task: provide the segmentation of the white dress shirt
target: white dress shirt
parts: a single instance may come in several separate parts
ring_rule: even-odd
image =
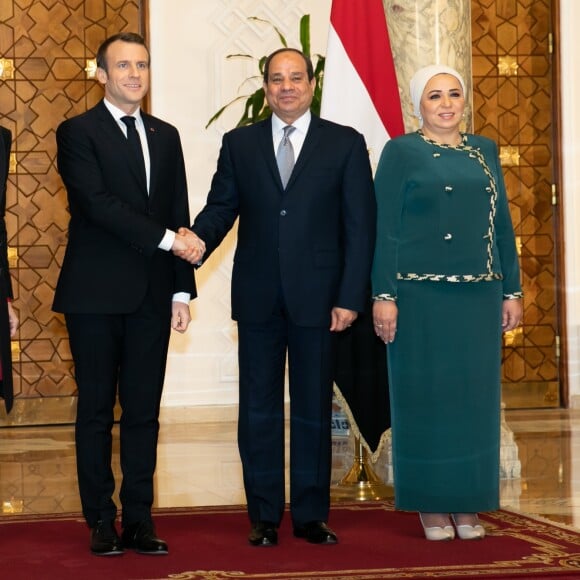
[[[311,120],[311,113],[309,109],[291,125],[296,129],[288,136],[293,148],[295,161],[297,161],[306,137]],[[274,151],[276,152],[284,134],[283,130],[288,124],[281,120],[276,114],[272,114],[272,132]]]

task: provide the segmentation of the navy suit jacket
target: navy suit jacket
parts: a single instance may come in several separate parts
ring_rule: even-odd
[[[282,185],[276,163],[272,136],[271,119],[231,131],[225,135],[206,205],[195,220],[192,229],[207,244],[206,258],[216,248],[239,216],[238,235],[232,277],[232,317],[240,322],[263,323],[273,312],[281,290],[290,316],[295,324],[305,326],[330,326],[331,309],[336,306],[362,312],[367,304],[370,270],[374,248],[376,211],[372,174],[364,138],[353,129],[324,120],[313,115],[308,132],[286,189]]]
[[[102,101],[85,113],[63,122],[57,129],[58,168],[67,190],[70,214],[69,237],[53,305],[55,311],[67,313],[128,313],[138,309],[149,287],[160,308],[171,310],[171,295],[176,292],[188,292],[195,297],[193,269],[184,261],[157,247],[167,228],[175,230],[189,222],[187,183],[179,134],[174,127],[141,111],[146,130],[151,161],[150,195],[123,133]]]

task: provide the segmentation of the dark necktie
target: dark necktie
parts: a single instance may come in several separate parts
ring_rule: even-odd
[[[144,156],[140,137],[135,125],[136,119],[132,116],[125,116],[120,119],[127,126],[127,140],[132,151],[139,165],[143,177],[146,179],[146,173]]]
[[[293,146],[288,136],[296,129],[292,126],[288,125],[283,128],[284,134],[277,151],[276,158],[282,183],[285,189],[293,169],[295,163]]]

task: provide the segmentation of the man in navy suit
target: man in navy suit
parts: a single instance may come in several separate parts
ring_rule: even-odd
[[[158,418],[170,331],[185,332],[190,320],[189,301],[196,293],[192,267],[175,256],[170,250],[187,250],[192,257],[201,257],[200,246],[194,246],[174,230],[190,222],[185,170],[179,134],[174,127],[143,112],[139,107],[149,87],[149,53],[142,37],[131,32],[108,37],[97,52],[97,79],[105,88],[104,100],[85,113],[64,121],[57,130],[58,168],[67,190],[70,214],[69,239],[54,299],[54,310],[65,314],[78,390],[78,401],[75,433],[78,477],[83,513],[91,531],[91,551],[98,555],[118,555],[127,547],[146,554],[167,554],[167,544],[157,536],[151,516],[159,423]],[[120,422],[122,537],[118,536],[115,524],[117,509],[112,497],[116,487],[111,466],[113,413],[117,391],[122,411]]]
[[[239,217],[238,238],[232,276],[232,317],[238,322],[239,348],[239,419],[238,436],[251,529],[249,543],[258,546],[275,546],[285,505],[284,414],[284,388],[285,362],[288,355],[290,399],[290,511],[295,536],[317,544],[336,544],[337,536],[328,526],[331,462],[331,414],[334,337],[352,323],[368,302],[368,283],[374,246],[375,206],[372,175],[364,139],[356,130],[320,119],[309,111],[315,85],[311,61],[297,49],[280,49],[266,59],[263,88],[273,115],[268,120],[229,132],[225,135],[206,205],[190,227],[206,245],[208,257]],[[295,164],[286,184],[277,165],[277,151],[288,138]],[[286,164],[289,155],[281,152]]]

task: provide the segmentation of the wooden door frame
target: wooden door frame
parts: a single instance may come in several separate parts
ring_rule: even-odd
[[[560,0],[551,0],[552,24],[552,125],[553,181],[556,191],[557,203],[554,207],[555,252],[557,311],[557,320],[560,339],[559,350],[558,368],[560,385],[560,397],[561,407],[568,408],[570,402],[568,357],[569,359],[568,337],[566,283],[564,215],[562,183],[563,185],[562,150],[561,85],[561,68],[560,41],[561,37],[560,24]]]

